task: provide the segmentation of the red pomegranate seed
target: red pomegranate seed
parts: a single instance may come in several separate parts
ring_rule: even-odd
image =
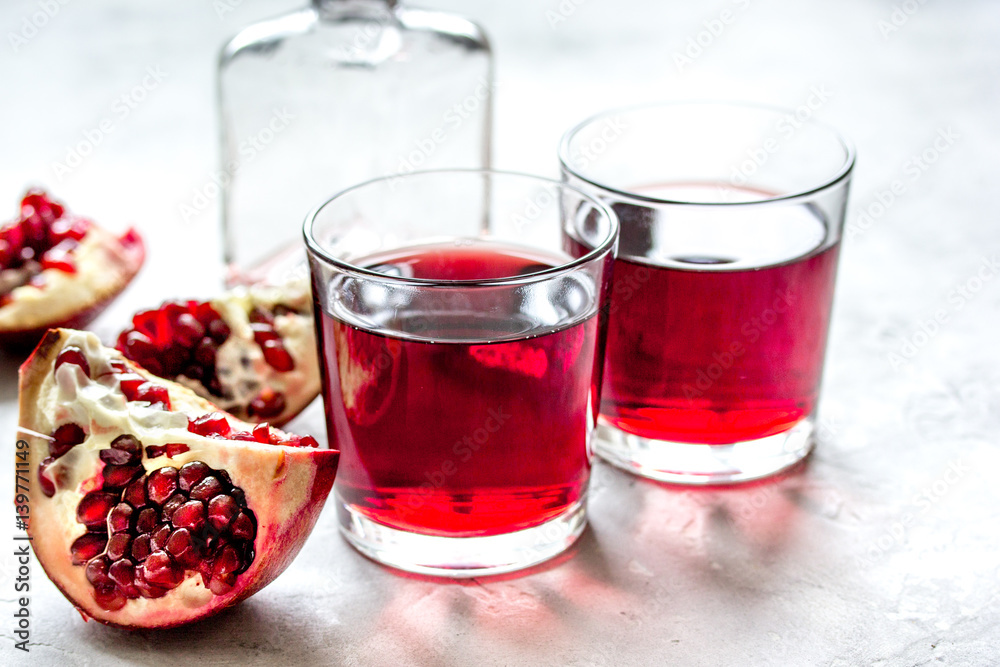
[[[218,479],[210,476],[198,483],[195,487],[191,489],[190,496],[192,500],[207,501],[223,492],[224,488]]]
[[[183,571],[176,565],[165,551],[155,551],[149,555],[140,567],[144,578],[149,583],[170,589],[175,587],[183,580]]]
[[[254,537],[255,528],[253,522],[245,513],[241,512],[233,521],[230,527],[230,535],[236,539],[252,541]]]
[[[143,534],[151,533],[155,529],[159,522],[159,514],[155,508],[148,507],[139,511],[136,523],[136,531]]]
[[[234,499],[227,495],[218,495],[209,502],[208,509],[208,520],[215,529],[219,531],[224,531],[231,524],[239,509]]]
[[[90,583],[95,586],[111,583],[108,574],[109,567],[111,563],[109,559],[103,556],[99,556],[92,559],[88,562],[85,571],[85,576]]]
[[[77,507],[77,520],[89,528],[97,529],[105,527],[108,515],[113,507],[117,504],[118,499],[112,494],[94,491],[84,496]]]
[[[54,496],[56,490],[54,482],[49,478],[48,469],[56,461],[51,457],[46,457],[39,466],[37,475],[40,487],[44,495],[50,498]]]
[[[145,382],[137,388],[135,401],[146,401],[153,404],[161,404],[168,410],[170,406],[169,393],[166,387],[150,382]]]
[[[230,440],[238,441],[255,442],[255,439],[252,433],[243,431],[234,431],[230,436]]]
[[[126,596],[113,584],[95,586],[94,599],[101,607],[109,611],[117,611],[123,608],[127,602]]]
[[[294,369],[295,366],[294,361],[283,345],[280,340],[268,340],[261,345],[265,361],[272,367],[280,372],[288,372]]]
[[[253,434],[255,441],[264,444],[270,444],[270,426],[266,423],[262,423],[253,428]]]
[[[49,444],[49,453],[51,458],[58,458],[62,456],[75,446],[82,443],[86,439],[87,435],[83,428],[74,423],[67,423],[58,427],[53,431],[52,436],[53,440]]]
[[[89,561],[98,555],[104,552],[108,542],[107,535],[100,533],[86,533],[74,541],[70,548],[73,565],[81,565]]]
[[[130,551],[132,540],[131,536],[127,533],[116,533],[108,540],[107,549],[107,556],[112,560],[118,560],[126,556]]]
[[[208,326],[209,335],[210,335],[213,341],[220,345],[226,341],[231,334],[231,329],[225,321],[218,317],[216,317]]]
[[[217,412],[204,415],[189,422],[188,430],[196,434],[204,436],[218,436],[225,437],[229,435],[232,429],[231,425],[222,414]]]
[[[171,522],[175,528],[186,528],[194,532],[200,531],[205,526],[205,507],[203,503],[199,501],[194,500],[186,503],[175,510],[171,518]]]
[[[135,514],[134,509],[127,503],[121,502],[110,511],[108,525],[112,533],[117,533],[129,531],[131,527],[132,516]]]
[[[193,347],[204,335],[206,331],[205,327],[191,314],[186,312],[179,315],[174,326],[174,331],[176,342],[187,348]]]
[[[139,508],[146,504],[147,500],[145,485],[146,479],[139,479],[129,484],[123,496],[123,500],[134,508]]]
[[[65,273],[76,273],[76,266],[73,260],[73,251],[78,247],[79,243],[72,239],[65,239],[43,253],[41,257],[41,266],[43,270],[51,269],[61,271]]]
[[[160,515],[165,519],[169,519],[173,512],[187,501],[189,499],[182,493],[176,493],[164,504]]]
[[[88,360],[80,348],[73,346],[65,346],[57,357],[55,364],[55,370],[67,363],[75,365],[82,369],[84,375],[90,377],[90,368]]]
[[[119,376],[120,388],[127,401],[133,401],[137,400],[137,392],[139,387],[146,383],[146,379],[138,374],[130,373],[126,373]]]
[[[135,570],[135,587],[144,598],[154,599],[162,597],[168,592],[168,589],[148,583],[144,577],[143,572],[140,568]]]
[[[184,465],[180,470],[179,475],[179,486],[182,491],[188,492],[196,485],[212,472],[211,468],[204,463],[199,461],[195,461]]]
[[[148,476],[146,484],[147,497],[151,502],[162,505],[167,500],[177,491],[178,485],[178,469],[170,467],[164,467],[155,471]]]
[[[151,544],[151,539],[149,534],[143,534],[138,536],[133,540],[131,552],[133,562],[143,562],[152,553]]]
[[[168,443],[162,446],[150,446],[146,447],[146,456],[149,458],[154,458],[165,455],[169,458],[173,458],[185,452],[189,451],[189,447],[183,443]]]
[[[163,523],[155,532],[151,534],[151,549],[154,551],[163,550],[171,534],[171,529],[169,525]]]
[[[172,533],[167,541],[165,549],[178,563],[187,566],[191,566],[197,563],[200,555],[189,530],[182,528],[176,530]]]
[[[141,461],[142,455],[142,448],[138,440],[133,436],[129,434],[118,435],[110,444],[111,450],[102,450],[101,457],[105,462],[117,465],[127,465]]]
[[[135,572],[133,563],[127,559],[122,559],[115,562],[108,568],[108,574],[109,578],[124,589],[133,585]]]
[[[125,487],[136,478],[142,475],[144,469],[140,464],[122,466],[112,465],[105,465],[102,471],[105,489],[120,489]]]
[[[146,366],[145,361],[156,356],[157,350],[149,336],[137,330],[133,330],[124,335],[124,339],[119,341],[119,347],[126,355],[130,359],[138,362]]]
[[[271,419],[281,414],[286,409],[286,401],[284,395],[269,388],[265,388],[249,404],[248,410],[251,415],[264,419]]]

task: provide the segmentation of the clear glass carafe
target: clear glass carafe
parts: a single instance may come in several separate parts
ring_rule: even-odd
[[[219,63],[218,84],[222,147],[223,221],[225,257],[229,284],[277,279],[303,265],[301,224],[310,210],[344,188],[377,177],[433,168],[489,168],[494,64],[488,40],[477,24],[450,14],[401,6],[396,0],[314,0],[310,7],[245,28],[224,47]]]

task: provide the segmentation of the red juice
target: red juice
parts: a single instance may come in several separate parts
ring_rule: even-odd
[[[578,305],[554,319],[548,305],[519,302],[505,286],[494,291],[478,287],[485,302],[463,314],[447,290],[428,300],[393,309],[379,327],[358,325],[356,317],[322,312],[318,329],[325,362],[324,395],[331,446],[342,451],[337,483],[339,500],[371,520],[398,529],[440,536],[488,536],[528,528],[555,518],[583,498],[590,471],[589,444],[600,375],[595,353],[596,305],[577,299]],[[565,259],[495,244],[464,247],[440,244],[380,255],[356,264],[390,275],[443,280],[491,279],[530,273],[562,263]]]
[[[806,207],[763,208],[747,214],[745,233],[719,226],[711,211],[697,220],[689,210],[676,210],[667,230],[648,224],[652,214],[649,208],[620,204],[615,207],[622,221],[621,251],[615,263],[601,407],[601,419],[625,432],[657,440],[710,444],[726,444],[757,439],[788,430],[814,411],[820,383],[835,277],[839,244],[825,242],[826,226]]]

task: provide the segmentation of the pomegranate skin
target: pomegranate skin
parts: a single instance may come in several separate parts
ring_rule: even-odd
[[[158,378],[124,360],[118,352],[102,347],[94,335],[70,330],[50,331],[20,369],[20,438],[29,443],[30,503],[32,511],[27,530],[40,565],[59,590],[86,616],[108,625],[130,628],[170,628],[203,619],[256,593],[287,568],[307,539],[332,488],[339,458],[338,451],[202,436],[187,430],[188,422],[218,409],[186,388]],[[226,485],[251,511],[256,523],[251,562],[230,584],[208,583],[195,564],[184,570],[180,583],[168,590],[140,581],[128,600],[88,582],[86,563],[74,564],[70,548],[87,530],[63,509],[76,506],[102,477],[99,453],[126,432],[144,445],[142,463],[145,476],[166,466],[179,468],[197,460],[224,474]],[[50,498],[36,479],[40,462],[48,456],[48,439],[41,434],[51,433],[68,419],[80,423],[88,438],[48,465],[63,469],[52,476],[55,492]],[[169,412],[140,401],[130,402],[117,393],[116,374],[137,374],[169,390]],[[90,367],[90,377],[79,367],[67,362],[54,374],[55,359],[68,344],[82,350]],[[114,405],[117,410],[104,413],[87,402],[77,387],[89,384],[88,395],[102,395],[101,405]],[[226,415],[235,433],[250,433],[255,426]],[[271,441],[298,442],[306,440],[271,429]],[[124,500],[135,497],[131,486],[115,492]],[[158,455],[151,459],[145,453],[149,446]],[[89,553],[91,563],[106,558]],[[173,443],[168,457],[165,441]],[[114,570],[130,572],[128,565]]]

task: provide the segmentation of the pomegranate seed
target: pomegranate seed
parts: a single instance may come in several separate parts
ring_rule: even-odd
[[[199,555],[198,550],[195,546],[194,541],[189,530],[182,528],[176,530],[172,533],[167,541],[165,550],[180,564],[189,566],[197,563]]]
[[[211,468],[204,463],[199,461],[195,461],[184,465],[180,470],[179,475],[179,486],[182,491],[188,492],[196,485],[211,473]]]
[[[137,400],[137,392],[139,387],[146,383],[146,379],[138,374],[131,373],[127,373],[119,376],[120,388],[127,401],[133,401]]]
[[[192,500],[207,501],[223,492],[224,488],[217,478],[213,477],[207,477],[193,488],[189,494]]]
[[[211,337],[204,337],[195,348],[193,356],[195,362],[203,367],[203,373],[215,365],[216,361],[218,345]]]
[[[253,430],[253,434],[255,441],[264,444],[270,444],[270,426],[266,423],[260,423]]]
[[[130,484],[123,495],[123,500],[134,508],[139,508],[146,504],[147,500],[146,490],[145,486],[146,480],[142,479],[138,479]]]
[[[122,559],[115,562],[108,568],[108,575],[110,579],[123,588],[132,586],[134,580],[135,570],[134,565],[129,559]]]
[[[139,464],[123,466],[113,465],[105,465],[102,471],[104,482],[105,489],[120,489],[125,487],[131,482],[142,474],[145,469]]]
[[[284,395],[269,388],[265,388],[259,395],[250,402],[248,409],[249,414],[264,419],[270,419],[276,417],[282,413],[286,407],[286,403]]]
[[[96,586],[106,584],[110,582],[108,574],[109,567],[111,563],[108,557],[100,556],[92,559],[87,563],[85,570],[85,575],[87,579],[91,584]]]
[[[136,401],[146,401],[153,404],[158,403],[163,404],[168,410],[170,405],[169,393],[166,387],[150,382],[145,382],[136,389]]]
[[[108,525],[112,533],[117,533],[129,531],[131,527],[132,517],[135,512],[129,504],[122,502],[115,506],[110,512]]]
[[[194,420],[189,423],[188,430],[196,434],[204,436],[212,436],[212,435],[224,437],[228,436],[232,429],[230,424],[222,414],[217,412],[204,415]]]
[[[268,340],[261,346],[265,360],[269,365],[280,372],[288,372],[294,369],[295,366],[294,361],[283,345],[280,340]]]
[[[55,365],[55,371],[64,364],[68,363],[78,366],[86,376],[90,377],[90,368],[88,360],[80,348],[73,346],[65,346],[57,357]]]
[[[159,522],[159,514],[155,508],[147,507],[139,512],[136,522],[136,529],[139,533],[144,534],[150,533],[155,529]]]
[[[84,496],[77,507],[77,520],[89,528],[97,529],[105,527],[108,515],[117,502],[117,498],[112,494],[93,491]]]
[[[235,584],[236,576],[235,574],[222,574],[220,575],[214,575],[208,584],[209,589],[216,595],[224,595],[230,592],[233,588]]]
[[[139,442],[134,436],[128,434],[124,434],[116,437],[110,444],[112,450],[102,450],[101,457],[105,462],[117,465],[127,465],[141,461],[142,455],[142,448]],[[106,455],[113,457],[114,461],[105,457],[105,452],[113,452]]]
[[[75,446],[82,443],[86,439],[87,435],[82,427],[74,423],[67,423],[58,427],[53,431],[52,436],[53,440],[49,444],[49,453],[51,458],[59,458]]]
[[[186,503],[177,509],[171,517],[171,521],[174,527],[179,528],[185,528],[196,532],[202,529],[205,524],[205,507],[203,503],[199,501],[194,500]]]
[[[127,602],[127,599],[117,587],[112,584],[95,586],[94,599],[101,607],[109,611],[117,611],[123,608]]]
[[[178,492],[173,495],[164,505],[161,512],[161,516],[166,520],[182,505],[189,499],[182,493]]]
[[[216,319],[212,320],[208,327],[209,333],[213,341],[220,345],[226,341],[231,334],[231,329],[225,321],[217,317]]]
[[[178,485],[178,469],[170,467],[163,467],[151,473],[147,479],[146,488],[148,498],[151,502],[162,505],[168,499],[177,491]]]
[[[314,437],[306,435],[300,438],[300,446],[305,447],[318,448],[319,444]]]
[[[133,540],[131,552],[133,562],[143,562],[152,553],[151,544],[151,537],[147,534],[143,534],[138,536]]]
[[[212,526],[218,531],[222,531],[229,527],[239,510],[238,506],[232,497],[225,495],[220,495],[215,497],[209,502],[208,509],[208,519]]]
[[[95,533],[86,533],[74,541],[70,548],[73,565],[81,565],[89,561],[98,555],[104,552],[108,542],[108,538],[105,534]]]
[[[271,324],[265,323],[252,323],[250,326],[255,342],[262,347],[265,342],[275,340],[279,338],[278,334],[274,330]]]
[[[143,598],[155,599],[162,597],[169,591],[165,588],[151,584],[145,580],[142,569],[140,568],[135,570],[135,586]]]
[[[117,533],[108,540],[107,547],[107,556],[112,560],[118,560],[130,553],[132,538],[128,533]]]
[[[189,348],[195,345],[204,335],[206,331],[205,327],[191,314],[186,312],[178,316],[175,326],[175,336],[178,342],[184,346]]]
[[[66,239],[61,241],[51,248],[43,253],[41,257],[41,266],[43,270],[50,269],[56,270],[71,274],[76,273],[76,266],[72,259],[73,252],[79,244],[74,239]]]
[[[151,536],[151,547],[153,551],[163,550],[171,534],[171,529],[169,525],[163,523]]]
[[[240,441],[255,442],[255,439],[252,433],[243,431],[235,431],[230,435],[230,439],[236,441]]]
[[[164,551],[156,551],[149,555],[140,567],[145,580],[149,583],[170,589],[176,587],[181,581],[183,577],[183,571],[175,565],[169,555]]]
[[[236,539],[252,541],[254,537],[255,528],[252,520],[245,513],[241,512],[233,521],[230,527],[230,535]]]
[[[119,342],[119,349],[130,359],[136,361],[145,365],[144,361],[155,356],[157,352],[156,348],[150,338],[142,332],[135,330],[130,330]]]

